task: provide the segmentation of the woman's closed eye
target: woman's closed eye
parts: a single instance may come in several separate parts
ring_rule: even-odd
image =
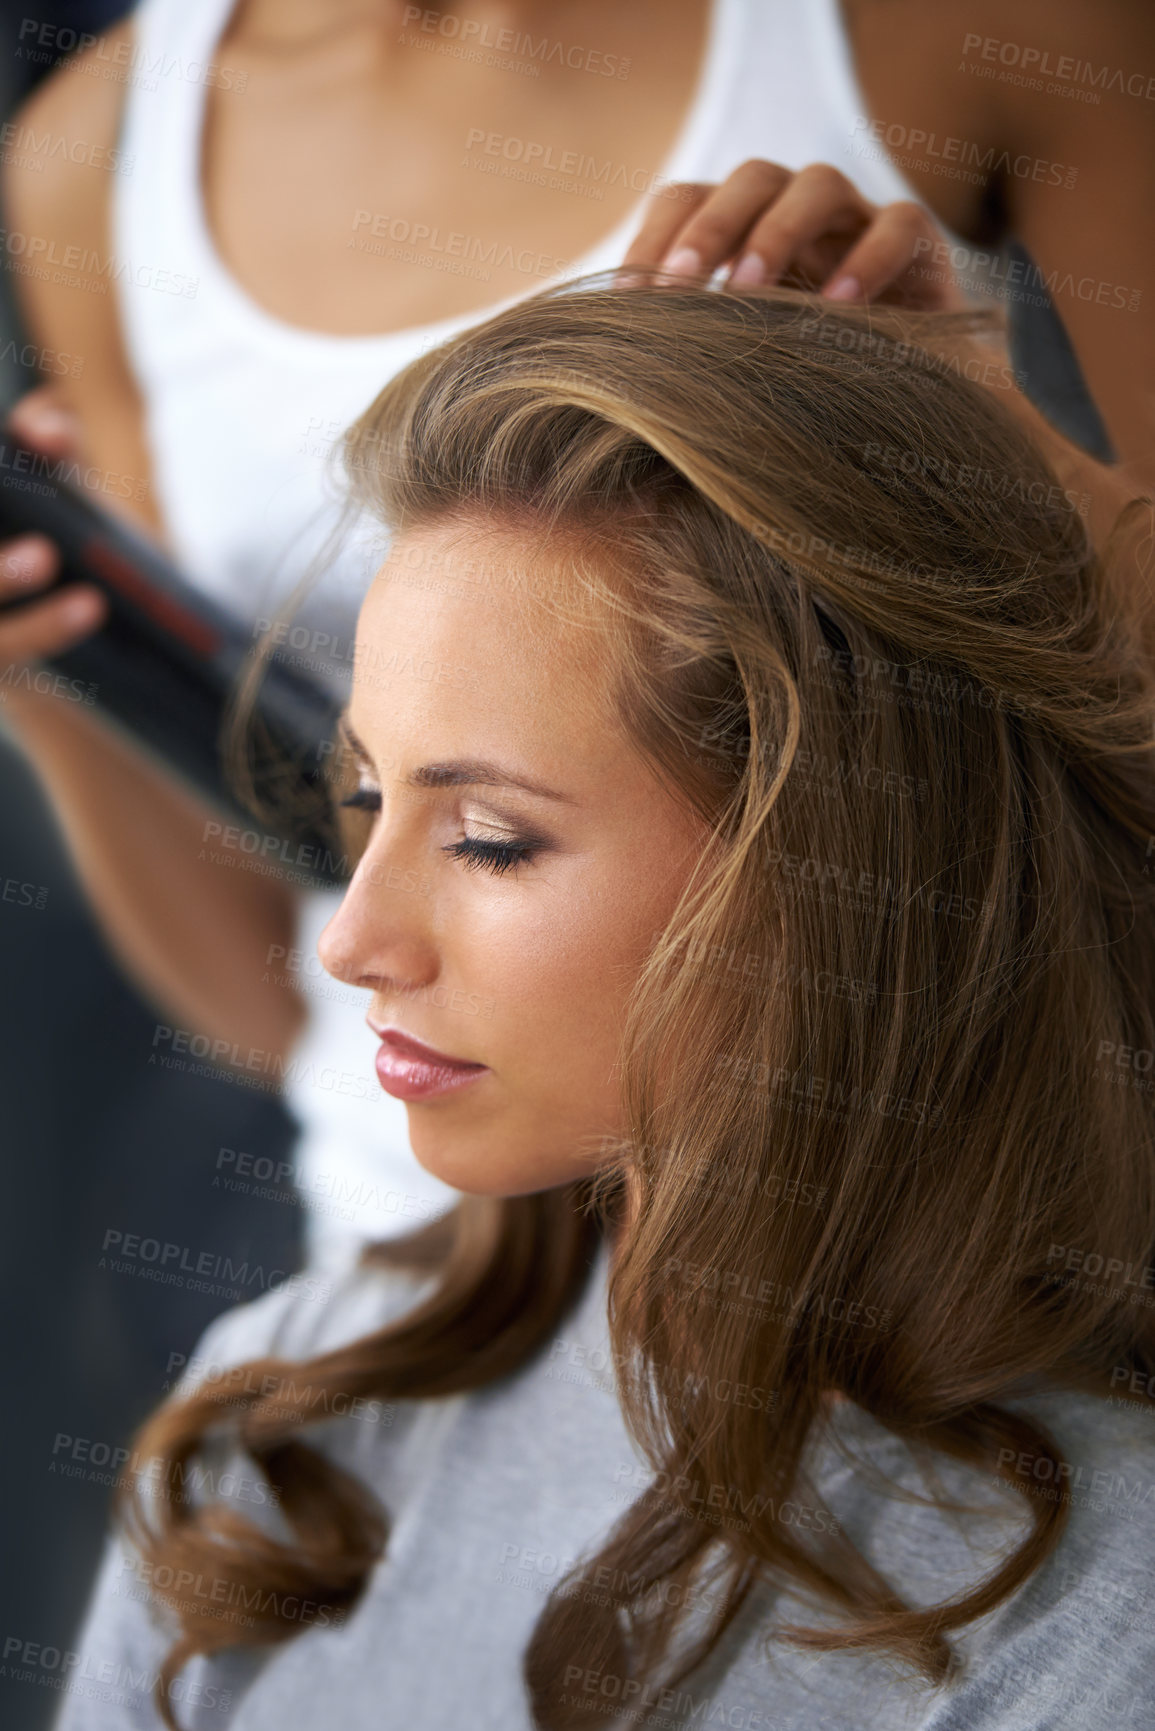
[[[484,868],[497,874],[501,874],[531,860],[540,849],[541,844],[528,841],[500,843],[466,835],[460,841],[445,846],[442,851],[454,858],[460,859],[467,868],[473,870]],[[341,806],[375,813],[380,810],[381,800],[380,788],[362,783],[350,795],[339,802]]]
[[[470,869],[486,868],[498,874],[515,868],[522,863],[526,863],[534,857],[537,849],[527,844],[501,843],[488,842],[465,835],[460,842],[447,845],[442,851],[460,860]]]

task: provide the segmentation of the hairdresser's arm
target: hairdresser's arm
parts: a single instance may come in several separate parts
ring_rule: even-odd
[[[1046,281],[1054,282],[1053,301],[1071,338],[1089,387],[1120,460],[1120,479],[1134,490],[1155,490],[1155,108],[1155,20],[1146,4],[1087,7],[1086,0],[1059,0],[1048,7],[1047,34],[1060,53],[1122,75],[1124,92],[1109,91],[1098,106],[996,84],[996,127],[1015,157],[1070,165],[1078,174],[1073,188],[1057,190],[1030,177],[1007,176],[1004,195],[1008,228],[1022,239]]]
[[[203,838],[210,812],[82,706],[9,681],[3,713],[42,779],[97,917],[120,962],[168,1020],[243,1048],[287,1052],[304,1019],[299,995],[265,983],[268,948],[292,943],[297,898],[286,885],[210,863]],[[28,274],[14,276],[28,335],[47,355],[72,357],[68,372],[53,382],[52,395],[77,421],[86,466],[146,483],[140,506],[116,505],[143,527],[157,530],[140,402],[120,338],[114,292],[101,295],[51,278]],[[95,146],[115,147],[119,125],[119,86],[87,74],[79,56],[50,76],[16,118],[38,132],[84,142],[76,163],[64,152],[52,154],[38,173],[10,162],[1,184],[7,230],[56,246],[58,256],[73,245],[100,259],[108,257],[109,173],[91,165]],[[64,619],[65,594],[36,603],[0,624],[0,666],[13,667],[56,652],[81,634]],[[52,549],[40,538],[17,563],[0,561],[0,586],[8,594],[42,586],[56,569]],[[41,402],[17,411],[16,421],[33,442],[65,449],[68,432],[47,427]],[[121,25],[104,40],[112,43],[127,30]]]
[[[269,946],[292,944],[295,902],[285,886],[213,863],[204,832],[212,813],[87,708],[33,682],[5,681],[2,715],[32,763],[53,807],[77,871],[107,939],[133,982],[178,1026],[238,1045],[241,1064],[253,1050],[285,1054],[300,1027],[304,1009],[297,994],[267,983]],[[86,636],[68,618],[69,601],[103,600],[91,586],[72,585],[51,598],[29,604],[0,623],[0,667],[20,669]],[[0,599],[32,593],[50,579],[58,563],[54,547],[42,537],[25,537],[0,555]],[[36,443],[34,406],[25,401],[15,417],[30,441]]]
[[[1155,542],[1155,506],[1144,496],[1138,495],[1135,469],[1129,465],[1105,465],[1063,436],[1021,390],[1014,387],[994,392],[1021,423],[1048,460],[1068,500],[1080,511],[1093,547],[1102,551],[1111,539],[1112,555],[1105,575],[1117,594],[1119,607],[1132,606],[1150,659],[1155,664],[1155,561],[1151,558]],[[1004,366],[986,370],[994,376],[1014,378],[1005,344],[1002,350]],[[982,353],[977,343],[973,352]]]
[[[1155,22],[1150,0],[935,0],[884,0],[855,6],[858,70],[874,116],[904,139],[903,168],[935,213],[976,251],[990,251],[992,241],[1016,234],[1028,249],[1073,345],[1086,381],[1120,459],[1121,479],[1134,489],[1155,491]],[[972,192],[943,172],[942,141],[950,138],[957,157],[989,165]],[[1008,281],[1008,295],[1030,294],[1035,280]]]

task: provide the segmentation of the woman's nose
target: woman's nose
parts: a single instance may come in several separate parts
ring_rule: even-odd
[[[438,964],[431,938],[424,922],[423,898],[396,886],[418,875],[390,872],[370,851],[362,858],[337,910],[318,938],[317,953],[326,973],[352,986],[379,989],[383,982],[394,982],[398,988],[425,984],[436,975]]]
[[[351,985],[358,985],[361,965],[350,922],[347,918],[348,891],[339,908],[323,930],[317,942],[317,954],[325,971],[335,978]]]

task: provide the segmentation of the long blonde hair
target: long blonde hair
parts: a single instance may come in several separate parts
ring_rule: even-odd
[[[398,1323],[308,1362],[306,1394],[280,1391],[303,1367],[262,1358],[231,1415],[237,1439],[277,1485],[293,1544],[183,1501],[176,1485],[223,1402],[210,1382],[157,1410],[136,1436],[137,1451],[166,1463],[168,1496],[118,1500],[133,1540],[153,1563],[276,1590],[245,1631],[168,1591],[182,1628],[158,1686],[158,1705],[189,1655],[295,1636],[282,1595],[301,1592],[335,1612],[355,1604],[388,1539],[388,1513],[367,1488],[298,1438],[302,1426],[332,1409],[324,1393],[427,1400],[482,1386],[528,1363],[583,1291],[599,1229],[616,1224],[608,1310],[624,1418],[663,1484],[638,1496],[596,1554],[559,1584],[544,1606],[523,1662],[536,1725],[549,1731],[603,1723],[598,1703],[565,1696],[567,1664],[673,1687],[701,1664],[760,1577],[795,1585],[839,1613],[835,1624],[780,1631],[811,1646],[889,1649],[934,1680],[949,1674],[950,1634],[1018,1589],[1057,1543],[1066,1504],[1031,1497],[1031,1462],[1060,1463],[1055,1441],[1005,1401],[1033,1378],[1100,1391],[1119,1364],[1155,1371],[1152,1316],[1101,1281],[1056,1279],[1071,1252],[1142,1266],[1155,1248],[1155,1141],[1150,1092],[1105,1081],[1096,1054],[1155,1051],[1155,926],[1146,854],[1155,826],[1152,677],[1137,634],[1053,469],[998,399],[949,359],[971,327],[963,318],[832,307],[795,293],[582,282],[526,300],[422,357],[387,385],[346,438],[354,495],[394,528],[458,520],[519,524],[574,548],[575,591],[614,620],[613,696],[639,751],[711,827],[701,861],[635,983],[622,1057],[628,1132],[592,1180],[530,1197],[463,1200],[446,1220],[367,1255],[439,1273],[430,1294]],[[987,1468],[1024,1493],[1028,1535],[976,1589],[938,1606],[908,1606],[831,1521],[807,1533],[776,1518],[835,1391],[905,1440]],[[710,1626],[675,1667],[681,1603],[708,1575],[718,1598]],[[680,1485],[720,1484],[745,1519],[709,1525]],[[774,1391],[756,1405],[720,1397],[721,1384]]]

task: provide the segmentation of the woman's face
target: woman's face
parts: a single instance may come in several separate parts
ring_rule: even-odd
[[[601,628],[567,626],[532,598],[556,582],[560,558],[513,529],[474,531],[456,522],[399,536],[360,614],[349,729],[360,748],[360,797],[370,809],[368,843],[338,912],[323,933],[318,952],[331,975],[373,992],[367,1019],[376,1031],[395,1029],[446,1056],[485,1067],[465,1074],[414,1063],[383,1040],[377,1071],[406,1100],[412,1149],[426,1170],[465,1193],[515,1195],[554,1187],[593,1171],[605,1136],[625,1134],[616,1061],[627,996],[656,931],[664,925],[702,848],[707,829],[663,788],[614,719]],[[460,855],[461,844],[483,846],[504,870]],[[510,777],[549,791],[527,792]]]

